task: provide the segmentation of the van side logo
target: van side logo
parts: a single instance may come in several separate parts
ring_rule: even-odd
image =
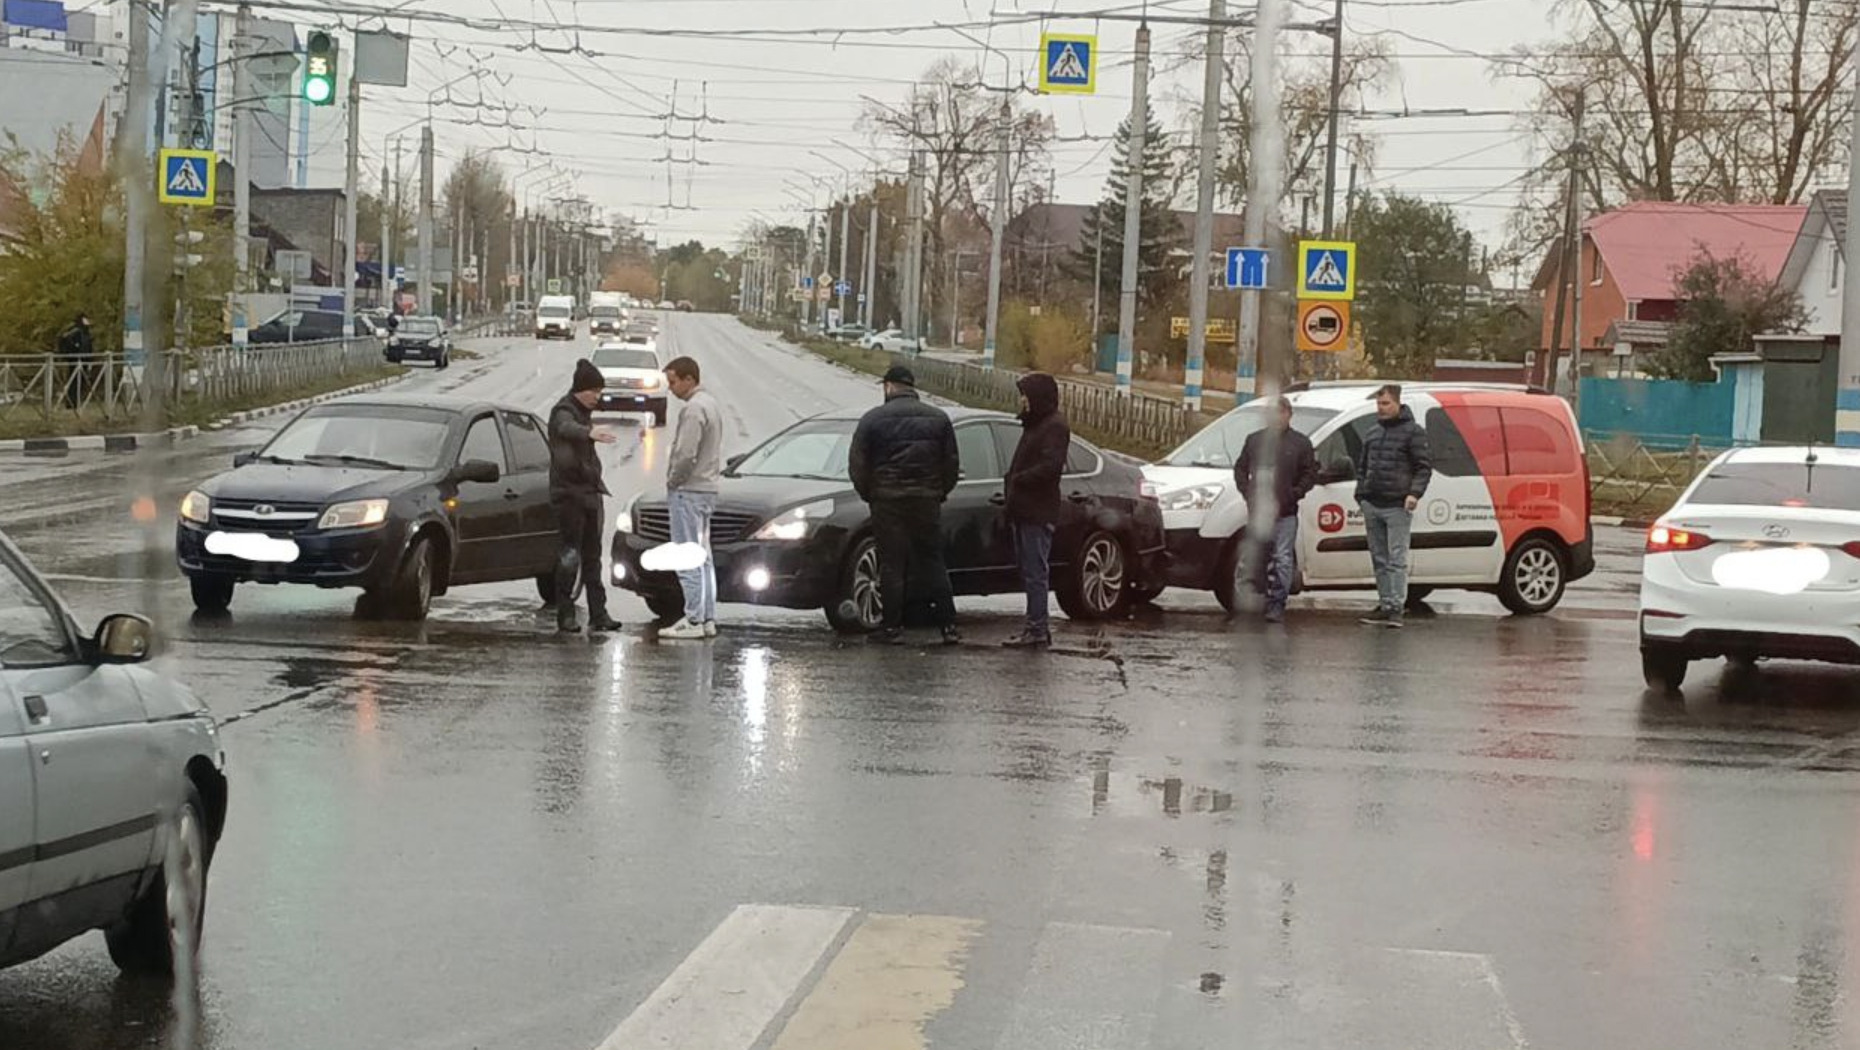
[[[1344,529],[1346,522],[1346,515],[1343,507],[1337,504],[1326,504],[1319,509],[1317,519],[1318,526],[1321,531],[1327,533],[1335,533],[1340,532]]]

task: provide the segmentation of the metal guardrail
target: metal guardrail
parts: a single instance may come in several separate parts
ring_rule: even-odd
[[[1617,505],[1662,510],[1670,506],[1724,449],[1706,446],[1697,435],[1637,435],[1591,431],[1584,434],[1589,465],[1591,496]]]
[[[1058,376],[1062,407],[1072,428],[1105,443],[1138,450],[1161,451],[1172,449],[1191,436],[1196,422],[1179,401],[1138,393],[1120,395],[1114,388],[1070,381]],[[921,388],[970,406],[1013,412],[1018,409],[1018,372],[905,354],[891,354],[895,363],[911,368]]]
[[[187,349],[169,355],[157,381],[154,368],[119,353],[72,356],[52,354],[0,355],[0,423],[35,422],[49,424],[77,419],[116,422],[134,419],[147,409],[160,381],[165,404],[171,409],[232,402],[292,391],[375,368],[382,364],[381,341],[372,337],[318,342],[238,347],[226,346]]]

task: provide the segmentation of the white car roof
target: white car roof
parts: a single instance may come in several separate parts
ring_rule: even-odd
[[[1805,462],[1812,451],[1818,463],[1850,467],[1860,467],[1860,449],[1821,445],[1812,446],[1797,445],[1793,446],[1767,446],[1735,449],[1725,454],[1722,462],[1744,464],[1799,464]]]
[[[1362,381],[1323,381],[1311,383],[1308,387],[1286,394],[1295,407],[1308,407],[1341,411],[1373,400],[1375,391],[1383,385],[1382,381],[1366,380]],[[1445,392],[1528,392],[1531,388],[1518,384],[1467,382],[1439,383],[1401,383],[1404,395],[1428,395]]]

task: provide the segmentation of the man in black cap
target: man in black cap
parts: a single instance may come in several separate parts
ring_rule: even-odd
[[[945,645],[959,644],[952,593],[944,557],[940,509],[961,475],[954,427],[947,413],[920,400],[911,370],[895,365],[883,375],[884,403],[864,414],[856,429],[849,454],[850,475],[858,495],[870,505],[879,560],[883,625],[869,640],[879,644],[902,645],[907,577],[919,597],[929,599]]]
[[[610,431],[592,426],[592,411],[605,384],[602,373],[584,358],[576,363],[570,392],[555,405],[549,417],[550,464],[550,495],[557,517],[560,541],[555,587],[558,628],[564,632],[578,632],[575,598],[577,577],[587,594],[589,631],[615,631],[621,625],[608,616],[602,574],[602,537],[605,521],[602,497],[608,494],[595,443],[612,444],[617,440]]]

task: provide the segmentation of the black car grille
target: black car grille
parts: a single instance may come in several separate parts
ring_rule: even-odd
[[[324,509],[322,503],[220,499],[211,500],[212,525],[221,530],[283,534],[313,530]]]
[[[642,379],[629,377],[615,377],[606,380],[605,384],[607,388],[614,389],[639,390],[646,388],[646,381]]]
[[[747,537],[760,520],[754,514],[720,509],[713,514],[711,525],[711,541],[713,545],[724,545],[738,542]],[[670,509],[666,504],[646,504],[636,508],[634,514],[634,531],[641,539],[652,542],[671,542]]]

